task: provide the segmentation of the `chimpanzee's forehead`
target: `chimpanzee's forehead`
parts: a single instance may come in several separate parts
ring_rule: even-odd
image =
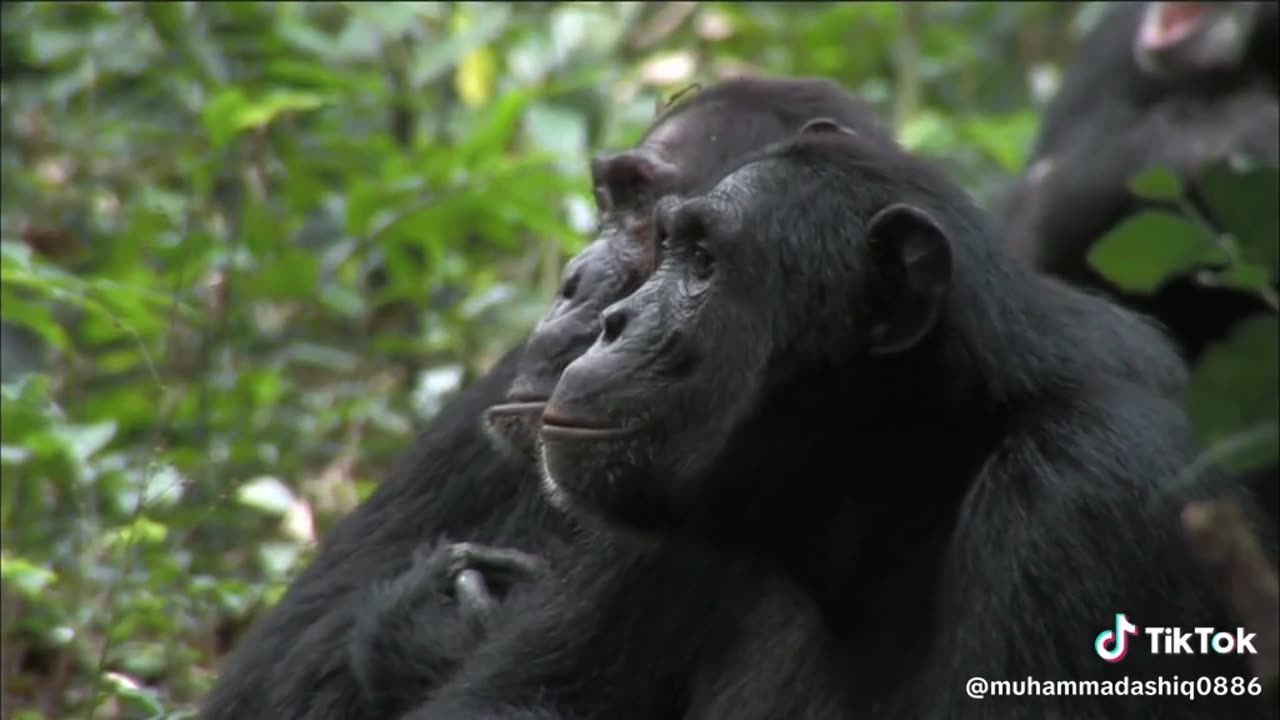
[[[661,155],[668,151],[679,149],[684,150],[701,147],[705,144],[718,142],[720,134],[717,123],[711,123],[707,121],[711,109],[691,108],[662,120],[645,135],[643,145],[655,150]]]
[[[765,157],[744,164],[723,178],[708,194],[709,198],[750,206],[784,191],[784,184],[792,180],[799,180],[803,174],[789,173],[788,163],[778,157]]]

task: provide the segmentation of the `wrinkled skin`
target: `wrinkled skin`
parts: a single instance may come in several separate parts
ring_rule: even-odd
[[[600,215],[600,233],[565,269],[561,290],[528,342],[506,402],[491,409],[486,418],[491,433],[518,455],[533,463],[536,459],[539,428],[544,407],[563,370],[594,342],[601,330],[600,315],[610,304],[634,292],[651,274],[662,256],[652,233],[652,214],[656,201],[665,195],[690,193],[707,188],[745,155],[788,137],[811,119],[827,117],[868,136],[889,140],[891,136],[869,106],[828,81],[812,79],[742,78],[721,82],[682,98],[661,116],[635,149],[596,157],[591,165],[594,194]]]

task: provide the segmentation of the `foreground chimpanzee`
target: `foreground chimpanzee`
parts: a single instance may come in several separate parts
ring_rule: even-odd
[[[668,111],[637,149],[595,160],[592,170],[605,230],[566,270],[563,294],[528,341],[524,362],[506,403],[490,410],[490,429],[523,457],[536,457],[536,437],[545,401],[566,365],[589,347],[599,332],[598,313],[611,302],[632,292],[651,272],[661,256],[648,228],[653,201],[664,192],[688,193],[716,177],[711,173],[750,147],[787,134],[805,118],[828,111],[865,136],[893,142],[868,109],[823,81],[743,79],[718,84]],[[667,543],[658,548],[611,542],[611,562],[620,567],[642,566],[644,581],[681,589],[700,586],[726,599],[711,610],[684,612],[681,618],[691,632],[725,645],[756,643],[763,647],[793,646],[789,673],[753,672],[749,692],[770,697],[770,703],[743,702],[736,696],[720,692],[704,703],[688,701],[714,714],[714,707],[740,715],[748,704],[760,717],[793,716],[797,702],[819,707],[808,682],[798,681],[801,653],[821,653],[822,642],[801,631],[803,614],[794,608],[806,602],[756,562],[747,562],[686,545]],[[356,666],[368,695],[387,714],[414,695],[421,697],[439,681],[442,657],[451,663],[455,655],[442,655],[439,648],[456,647],[456,625],[441,622],[412,598],[433,592],[438,582],[430,573],[408,574],[382,594],[372,608],[362,608],[353,643]],[[1177,393],[1186,378],[1178,361],[1165,351],[1154,329],[1123,323],[1092,329],[1080,342],[1100,340],[1112,349],[1116,371]],[[675,676],[672,645],[664,635],[654,635],[659,642],[647,652],[632,648],[609,659],[623,665],[623,676],[642,675],[646,657],[660,657],[669,675]],[[651,622],[643,612],[594,619],[617,632],[646,633]],[[735,129],[745,144],[725,144],[723,130],[710,122],[732,113],[741,118]],[[663,701],[677,707],[681,693],[673,689]],[[773,98],[786,96],[791,101],[774,109]],[[792,625],[779,627],[775,619],[782,613]],[[741,631],[744,616],[751,618],[749,634]],[[792,688],[792,693],[771,692],[770,688]]]
[[[795,140],[747,162],[703,197],[662,203],[656,218],[664,255],[652,279],[606,311],[599,341],[565,370],[545,410],[541,435],[546,487],[554,502],[582,515],[594,542],[578,564],[563,567],[539,593],[518,597],[488,641],[414,718],[682,717],[1037,718],[1221,717],[1254,709],[1253,697],[1168,698],[1126,688],[1123,697],[1049,695],[971,700],[966,680],[1074,681],[1245,676],[1241,655],[1152,654],[1145,636],[1132,637],[1120,663],[1103,661],[1093,643],[1122,613],[1139,627],[1229,627],[1214,589],[1191,559],[1179,534],[1178,513],[1192,491],[1173,481],[1191,455],[1187,421],[1176,400],[1116,364],[1105,347],[1080,338],[1143,331],[1142,323],[1099,300],[1035,275],[1001,253],[984,213],[935,170],[889,144],[819,121]],[[777,568],[813,599],[830,638],[798,626],[811,642],[755,645],[753,658],[738,658],[719,627],[700,627],[689,616],[708,606],[734,607],[742,596],[673,585],[660,556],[617,553],[634,535],[707,547],[736,563],[752,557]],[[757,712],[777,691],[746,692],[754,675],[792,671],[816,707],[794,704],[787,715]],[[750,612],[739,622],[738,637],[753,637]],[[739,693],[736,706],[713,701],[720,692]]]
[[[640,286],[658,260],[648,224],[654,201],[666,192],[684,192],[715,180],[743,155],[792,134],[812,116],[832,117],[863,132],[888,137],[867,106],[825,80],[749,78],[721,82],[679,103],[661,116],[636,149],[598,159],[592,168],[601,215],[601,236],[569,264],[561,295],[522,351],[511,351],[488,376],[469,388],[436,419],[398,469],[326,539],[316,562],[296,581],[280,604],[240,643],[203,711],[206,718],[382,717],[438,684],[484,633],[503,594],[540,569],[539,555],[553,561],[570,535],[572,525],[544,502],[527,455],[544,400],[565,365],[589,346],[599,331],[599,310]],[[515,448],[526,448],[526,458],[495,452],[481,433],[480,414],[496,404],[490,425]],[[434,541],[441,537],[497,547]]]

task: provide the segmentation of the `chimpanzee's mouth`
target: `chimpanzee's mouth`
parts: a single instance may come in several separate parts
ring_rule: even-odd
[[[602,423],[588,420],[583,418],[571,417],[559,414],[552,409],[548,409],[543,413],[541,432],[544,437],[560,438],[601,439],[623,435],[627,433],[623,428],[607,426]]]
[[[546,398],[543,399],[520,401],[513,401],[491,406],[488,411],[490,414],[505,415],[541,415],[546,407]]]
[[[1148,7],[1139,32],[1141,45],[1150,48],[1161,48],[1174,44],[1185,36],[1202,20],[1203,16],[1213,11],[1212,4],[1205,2],[1153,2]]]

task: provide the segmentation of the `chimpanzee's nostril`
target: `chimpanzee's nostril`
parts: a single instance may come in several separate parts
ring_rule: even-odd
[[[572,300],[578,289],[582,273],[580,269],[573,272],[563,283],[560,293],[563,298],[567,300]]]
[[[603,315],[602,320],[603,331],[602,336],[603,341],[607,343],[615,341],[621,334],[625,328],[627,323],[627,312],[621,309],[615,308],[606,311]]]

